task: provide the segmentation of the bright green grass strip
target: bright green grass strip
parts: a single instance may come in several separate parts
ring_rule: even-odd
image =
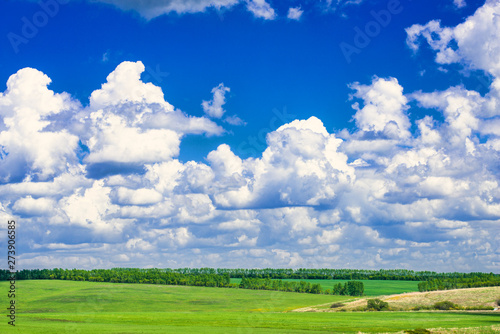
[[[7,326],[7,316],[0,322],[0,333],[24,333],[28,334],[63,333],[193,333],[322,333],[391,332],[420,327],[428,328],[443,327],[470,327],[500,324],[500,316],[489,313],[406,313],[394,312],[352,313],[311,313],[281,312],[295,308],[344,300],[348,297],[251,290],[170,286],[59,281],[18,281],[16,301],[17,311],[16,327]],[[6,293],[0,293],[0,305],[7,305]],[[0,282],[0,291],[7,291],[7,282]]]
[[[353,297],[343,296],[334,296],[272,291],[262,291],[238,289],[136,284],[104,283],[42,280],[33,281],[17,281],[16,286],[17,291],[16,302],[17,310],[20,314],[45,313],[119,312],[239,312],[261,311],[280,312],[307,306],[348,300]],[[8,305],[7,292],[8,282],[0,282],[0,305]]]
[[[349,313],[276,313],[220,312],[211,313],[175,312],[146,312],[130,313],[109,312],[105,313],[89,313],[73,314],[65,313],[43,314],[33,314],[19,317],[16,329],[7,328],[6,324],[0,324],[1,333],[146,333],[327,333],[355,333],[359,331],[372,333],[401,331],[406,329],[443,327],[447,328],[484,326],[500,324],[500,317],[490,314],[436,313],[409,313],[395,312]]]
[[[418,281],[406,281],[384,280],[360,280],[363,282],[365,290],[365,295],[370,296],[377,296],[384,295],[397,294],[407,292],[414,292],[418,291]],[[318,283],[322,285],[323,290],[329,289],[332,290],[334,285],[338,283],[344,284],[348,280],[333,280],[311,279],[304,279],[303,281],[309,282],[312,284]],[[242,280],[239,278],[232,278],[231,283],[239,284]],[[299,279],[283,279],[283,281],[302,281]]]

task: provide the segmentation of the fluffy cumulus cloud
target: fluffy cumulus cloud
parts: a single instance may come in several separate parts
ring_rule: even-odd
[[[7,83],[7,90],[0,94],[0,116],[2,120],[0,127],[0,183],[18,182],[24,180],[47,180],[66,169],[67,164],[75,163],[77,159],[75,151],[78,145],[78,137],[70,133],[62,127],[50,128],[50,118],[59,114],[66,110],[77,108],[78,104],[70,98],[69,94],[56,94],[46,87],[51,81],[48,76],[34,69],[25,68],[10,77]]]
[[[184,134],[193,133],[204,133],[208,135],[217,135],[223,132],[222,128],[206,118],[189,117],[165,101],[162,89],[150,83],[143,83],[140,79],[140,75],[145,70],[143,63],[123,62],[107,78],[107,82],[102,87],[91,94],[89,107],[84,111],[85,116],[79,119],[85,129],[84,141],[88,147],[90,153],[83,159],[93,169],[113,169],[112,166],[123,165],[135,166],[162,161],[168,161],[179,154],[180,139]]]
[[[314,116],[307,120],[297,120],[283,126],[268,135],[267,141],[268,147],[263,153],[261,158],[242,160],[229,150],[228,145],[221,145],[217,150],[210,153],[208,159],[215,173],[216,180],[222,186],[214,198],[216,204],[222,207],[231,208],[279,207],[296,205],[300,206],[328,204],[335,200],[337,192],[351,183],[354,178],[354,169],[347,164],[347,156],[337,150],[342,141],[326,131],[321,121]]]
[[[386,79],[374,78],[371,85],[361,85],[358,83],[351,84],[351,88],[357,91],[351,96],[362,99],[364,103],[364,107],[360,109],[358,101],[353,104],[353,108],[357,111],[354,117],[357,127],[364,132],[369,133],[382,134],[389,138],[407,138],[410,134],[409,129],[410,123],[405,112],[407,99],[403,94],[403,89],[395,78]]]
[[[174,267],[191,266],[260,267],[344,267],[498,271],[500,260],[500,168],[500,88],[496,31],[498,3],[490,1],[459,26],[443,28],[437,20],[407,29],[409,45],[417,49],[424,39],[437,54],[436,66],[455,62],[487,72],[494,77],[489,92],[483,94],[458,86],[439,91],[406,91],[396,78],[373,77],[371,81],[350,84],[354,127],[335,132],[328,131],[320,119],[313,116],[288,122],[267,134],[265,150],[258,156],[243,159],[226,143],[205,154],[205,160],[182,162],[177,157],[185,134],[208,136],[225,134],[224,129],[208,118],[189,116],[166,101],[162,89],[139,79],[144,67],[142,63],[123,62],[113,71],[102,86],[91,94],[88,105],[83,106],[66,93],[57,94],[50,90],[48,76],[34,69],[21,69],[9,78],[6,91],[0,94],[0,217],[17,217],[24,241],[21,262],[26,267],[89,267],[138,266]],[[204,103],[207,115],[223,121],[225,94],[230,90],[222,84],[214,88],[212,101]],[[410,118],[414,106],[419,110]]]
[[[500,32],[500,3],[495,0],[489,0],[464,22],[454,27],[442,27],[440,21],[433,20],[424,25],[417,24],[407,28],[407,43],[412,49],[417,50],[422,39],[426,41],[432,49],[436,51],[436,62],[442,64],[461,63],[469,67],[483,70],[496,77],[500,77],[500,41],[496,37]]]

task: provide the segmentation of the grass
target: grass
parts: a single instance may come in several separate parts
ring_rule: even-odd
[[[462,307],[474,307],[489,306],[494,307],[495,305],[496,296],[500,295],[500,287],[488,287],[486,288],[480,288],[462,289],[417,293],[413,293],[381,297],[382,300],[389,303],[390,307],[401,310],[409,310],[416,306],[431,306],[438,302],[449,301]],[[345,308],[349,310],[366,305],[366,298],[362,298],[348,304]]]
[[[58,281],[17,281],[17,311],[16,327],[8,326],[5,316],[0,324],[0,333],[181,333],[185,334],[194,333],[356,333],[360,331],[367,333],[396,332],[417,327],[432,328],[457,328],[500,325],[500,318],[492,313],[427,313],[423,312],[407,313],[402,312],[342,313],[306,313],[286,312],[295,308],[344,301],[347,297],[264,291],[194,287]],[[0,305],[7,305],[7,288],[7,282],[0,282]]]
[[[383,295],[396,294],[408,292],[414,292],[418,291],[418,281],[405,281],[383,280],[362,280],[365,290],[365,296],[376,296]],[[348,280],[332,280],[310,279],[304,279],[303,281],[309,282],[312,284],[318,283],[322,285],[323,290],[329,289],[332,290],[334,285],[338,283],[344,284]],[[231,283],[239,284],[242,280],[238,278],[232,278]],[[283,281],[301,281],[294,279],[283,279]]]
[[[333,296],[265,291],[236,289],[137,284],[104,283],[42,280],[17,281],[16,286],[18,294],[16,304],[20,313],[39,313],[48,312],[53,313],[98,312],[128,311],[137,312],[261,312],[281,312],[310,305],[336,301],[348,300],[345,296]],[[8,302],[6,293],[0,293],[0,303],[4,304]],[[7,282],[0,282],[0,291],[7,291]]]

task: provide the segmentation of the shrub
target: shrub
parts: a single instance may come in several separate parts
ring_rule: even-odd
[[[490,306],[480,305],[482,306],[474,306],[466,307],[465,310],[494,310],[494,307]]]
[[[342,303],[334,303],[329,307],[332,308],[337,308],[342,307],[345,305]]]
[[[460,306],[450,301],[440,301],[442,302],[438,302],[433,305],[433,308],[437,310],[456,310],[460,309]]]
[[[389,304],[379,299],[369,299],[367,302],[367,306],[368,310],[372,310],[379,311],[386,310],[389,308]]]
[[[432,310],[433,308],[432,306],[422,305],[416,305],[418,306],[414,306],[411,310],[415,311],[426,310]]]
[[[500,306],[500,298],[496,300],[497,307],[498,306]]]
[[[417,328],[413,330],[409,330],[405,331],[405,333],[410,334],[430,334],[431,332],[429,330],[421,328]]]
[[[356,307],[351,310],[354,312],[364,312],[368,310],[367,307],[363,306],[358,306],[360,307]]]

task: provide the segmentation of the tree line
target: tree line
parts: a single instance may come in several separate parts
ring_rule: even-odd
[[[487,287],[496,286],[500,286],[500,278],[498,275],[490,274],[482,274],[476,276],[457,278],[438,278],[425,281],[418,283],[418,288],[420,292],[428,291],[445,290],[455,289],[470,288]]]
[[[80,281],[126,283],[160,284],[175,285],[203,286],[210,287],[230,287],[230,279],[229,274],[195,274],[191,275],[160,269],[115,268],[111,269],[95,269],[91,270],[71,269],[57,269],[45,269],[21,270],[16,273],[16,280],[54,279]],[[0,270],[0,280],[6,280],[10,278],[10,273],[6,270]]]
[[[260,278],[283,279],[327,279],[350,280],[394,280],[417,281],[425,281],[438,278],[442,279],[453,278],[467,278],[485,275],[493,275],[500,278],[500,275],[481,273],[461,273],[457,272],[447,273],[441,273],[430,271],[417,271],[402,269],[361,270],[357,269],[277,269],[273,268],[255,269],[197,268],[181,268],[177,269],[168,269],[182,273],[213,273],[222,274],[227,273],[233,278]]]
[[[343,284],[339,283],[332,289],[323,290],[320,284],[314,284],[304,281],[284,281],[280,279],[243,277],[240,284],[231,283],[229,271],[206,270],[180,271],[168,269],[148,269],[126,268],[100,269],[87,270],[77,269],[56,269],[43,269],[21,270],[16,273],[16,280],[23,280],[50,279],[81,281],[100,282],[156,284],[214,287],[222,287],[252,289],[283,291],[318,294],[323,293],[327,294],[361,296],[364,292],[364,286],[362,282],[356,281],[349,281]],[[0,270],[0,280],[8,280],[11,276],[9,270]]]
[[[323,290],[322,286],[318,283],[312,283],[305,281],[284,281],[280,279],[262,278],[249,278],[243,277],[239,286],[241,288],[247,289],[264,290],[284,291],[304,293],[323,294],[343,295],[358,296],[362,296],[364,293],[364,286],[363,282],[357,281],[350,281],[346,282],[342,285],[341,283],[336,284],[332,290],[329,289]]]
[[[357,280],[416,280],[421,281],[418,285],[419,291],[426,291],[493,286],[500,286],[500,275],[491,273],[455,273],[418,272],[407,270],[377,270],[327,269],[240,269],[210,268],[148,269],[126,268],[98,269],[89,270],[57,268],[53,269],[28,269],[17,271],[16,280],[33,279],[54,279],[105,282],[162,284],[219,287],[239,287],[239,285],[230,283],[230,278],[255,279],[266,279],[264,286],[269,290],[292,291],[317,291],[318,287],[306,286],[300,286],[304,283],[290,282],[273,283],[277,280],[292,279],[339,279],[352,281]],[[338,284],[330,291],[325,293],[350,295],[346,285]],[[10,280],[10,271],[0,269],[0,280]],[[254,281],[255,285],[263,285],[262,281]],[[299,287],[290,285],[299,283]],[[248,285],[243,284],[243,289]]]
[[[460,273],[456,272],[450,273],[440,273],[429,271],[416,271],[400,269],[382,270],[333,269],[275,269],[271,268],[259,269],[242,269],[208,268],[149,269],[121,268],[105,269],[114,272],[114,275],[104,269],[96,269],[88,271],[76,269],[57,269],[35,269],[18,271],[17,276],[18,279],[47,279],[51,275],[60,276],[105,277],[122,274],[125,272],[132,271],[139,273],[149,272],[153,276],[161,274],[202,275],[218,275],[223,276],[226,274],[233,278],[260,278],[283,279],[327,279],[350,280],[398,280],[421,281],[429,281],[435,279],[480,279],[484,281],[500,280],[500,275],[491,273]],[[10,276],[9,271],[5,270],[0,270],[0,280],[4,280]]]

